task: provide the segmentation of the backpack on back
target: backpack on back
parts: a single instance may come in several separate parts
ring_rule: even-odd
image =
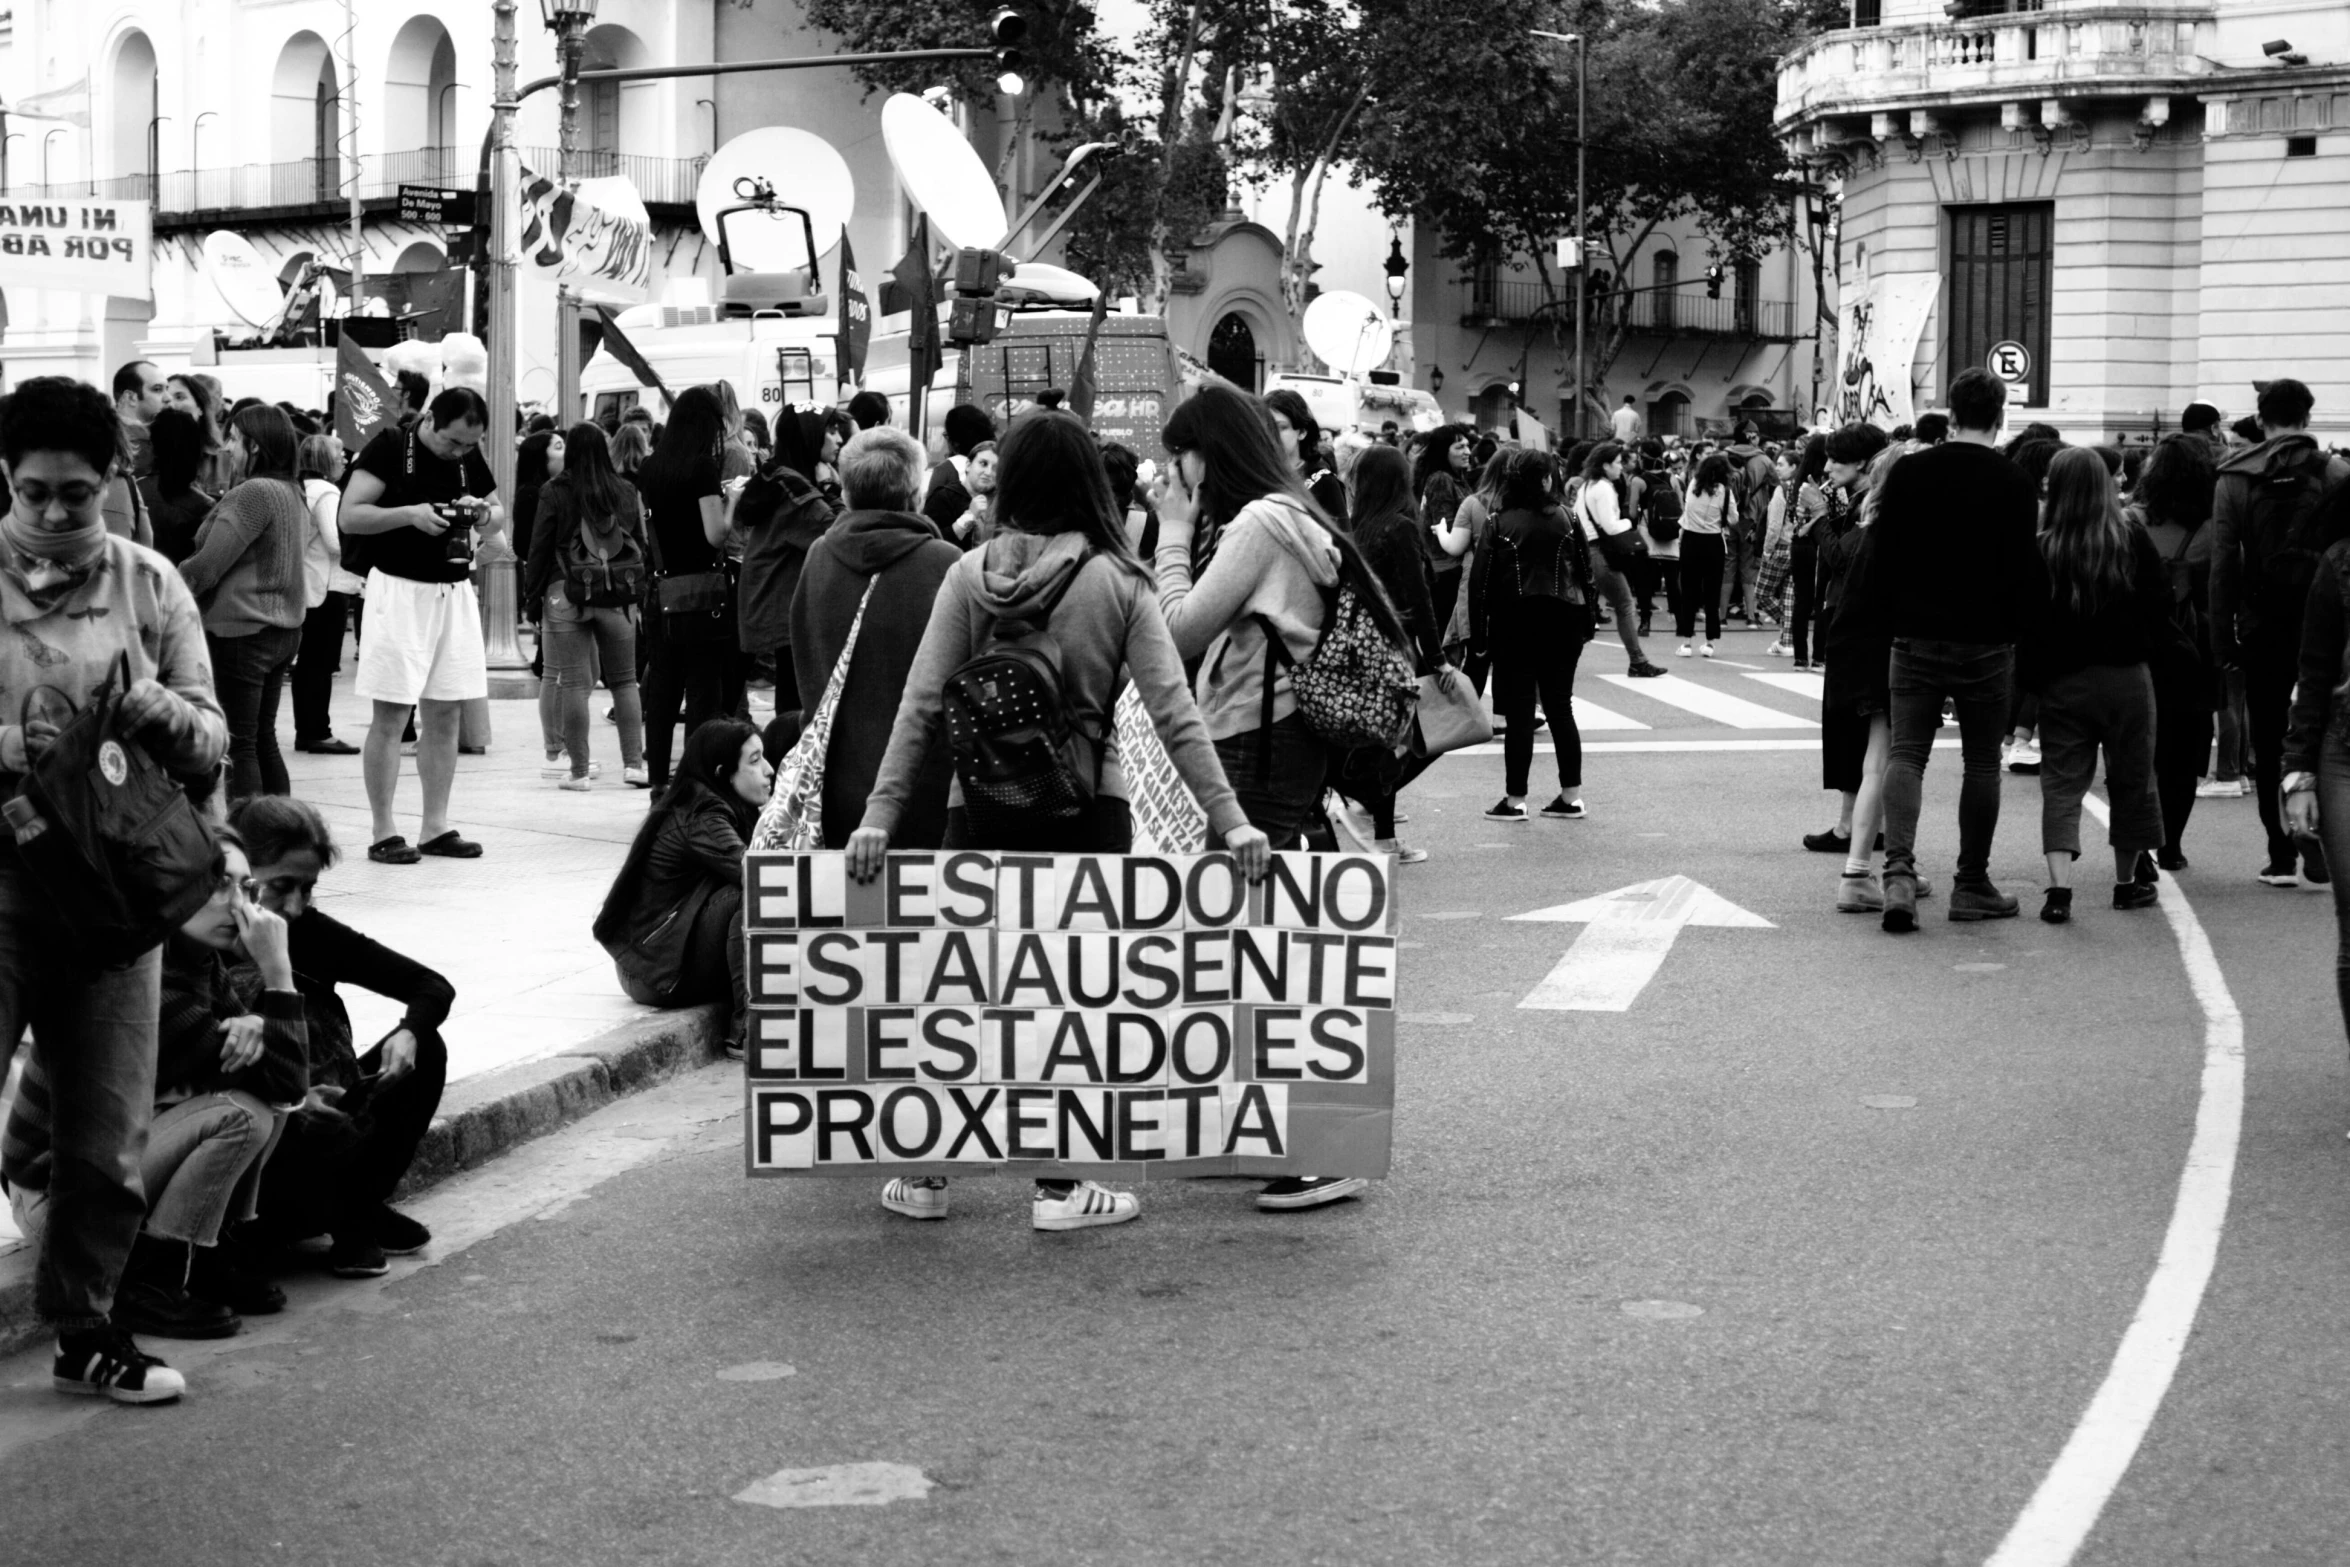
[[[1099,758],[1090,787],[1075,768],[1074,743],[1078,730],[1066,707],[1059,646],[1048,630],[1051,613],[1093,557],[1088,553],[1064,582],[1060,593],[1032,619],[994,622],[986,645],[947,677],[942,690],[942,706],[953,763],[975,841],[1015,847],[1050,837],[1082,814],[1100,782]]]
[[[651,574],[646,552],[633,531],[617,517],[596,520],[581,511],[559,551],[566,594],[575,607],[621,607],[641,603]]]
[[[1292,694],[1309,730],[1331,746],[1344,750],[1366,747],[1397,748],[1408,738],[1419,695],[1417,667],[1410,651],[1388,633],[1370,606],[1385,595],[1354,552],[1342,550],[1338,585],[1325,595],[1325,617],[1317,644],[1302,660],[1292,657],[1275,625],[1262,614],[1255,616],[1268,642],[1260,744],[1269,748],[1277,661],[1291,669]]]
[[[2330,455],[2316,448],[2295,462],[2261,475],[2246,475],[2251,497],[2245,530],[2246,600],[2258,625],[2289,633],[2297,630],[2323,545],[2320,516]]]
[[[1644,525],[1651,538],[1659,545],[1669,545],[1678,540],[1682,531],[1679,519],[1683,508],[1680,492],[1669,474],[1659,471],[1645,491],[1642,504]]]

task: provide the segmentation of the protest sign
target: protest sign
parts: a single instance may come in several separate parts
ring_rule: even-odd
[[[1262,883],[1247,883],[1228,853],[1089,855],[937,850],[892,854],[875,882],[854,883],[839,852],[754,852],[745,859],[747,1173],[752,1175],[953,1175],[1008,1172],[1045,1178],[1165,1179],[1224,1174],[1384,1177],[1391,1159],[1398,920],[1391,862],[1385,856],[1279,853]]]
[[[71,203],[24,203],[0,201],[0,286],[48,288],[134,299],[152,298],[151,219],[149,205],[145,200],[78,200]]]

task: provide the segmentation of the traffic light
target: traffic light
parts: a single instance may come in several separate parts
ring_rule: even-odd
[[[1706,291],[1709,298],[1719,299],[1725,276],[1725,269],[1718,263],[1709,265],[1706,275]]]
[[[1000,253],[985,248],[965,247],[957,251],[953,280],[955,295],[951,309],[949,337],[957,345],[974,345],[992,341],[996,334],[996,292],[1004,271],[1005,259]]]
[[[991,33],[999,74],[998,89],[1008,96],[1019,96],[1025,89],[1024,75],[1025,59],[1021,46],[1028,35],[1028,20],[1022,11],[1007,8],[996,12],[991,23]]]

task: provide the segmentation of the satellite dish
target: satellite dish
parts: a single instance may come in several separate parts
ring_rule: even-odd
[[[781,204],[807,213],[806,229],[796,212],[737,211],[726,220],[724,239],[736,270],[775,273],[810,266],[836,248],[856,203],[853,175],[840,153],[815,133],[788,127],[766,127],[733,138],[712,155],[697,183],[696,206],[701,232],[714,244],[720,242],[718,214],[747,204],[744,193],[763,181]],[[807,230],[813,230],[814,255],[807,254]]]
[[[258,328],[273,324],[283,312],[284,289],[258,253],[241,234],[223,229],[206,235],[201,247],[206,271],[226,304],[245,324]]]
[[[1099,295],[1099,288],[1093,282],[1067,269],[1036,262],[1016,264],[998,283],[997,300],[1006,305],[1032,304],[1036,305],[1090,307]]]
[[[1357,377],[1384,362],[1393,347],[1394,329],[1384,313],[1366,297],[1348,290],[1320,294],[1305,310],[1301,328],[1308,346],[1336,375]]]
[[[882,109],[883,134],[888,155],[910,199],[925,213],[946,243],[957,248],[996,248],[1002,244],[1009,226],[1000,194],[984,162],[953,123],[919,98],[903,93],[891,96]]]

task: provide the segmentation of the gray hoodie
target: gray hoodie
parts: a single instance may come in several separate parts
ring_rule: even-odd
[[[1338,583],[1340,555],[1326,528],[1285,497],[1267,497],[1244,507],[1222,533],[1206,572],[1194,583],[1188,534],[1162,543],[1156,557],[1160,607],[1182,658],[1203,657],[1196,688],[1198,708],[1212,738],[1223,740],[1252,732],[1263,725],[1263,684],[1268,652],[1260,613],[1278,630],[1294,661],[1304,659],[1318,643],[1326,612],[1324,592]],[[1286,665],[1275,668],[1273,719],[1276,723],[1296,709]]]
[[[1073,533],[1046,537],[1006,531],[960,559],[941,586],[904,690],[863,824],[894,831],[925,756],[933,745],[943,745],[942,694],[947,677],[986,646],[996,619],[1018,619],[1061,594],[1048,626],[1059,649],[1064,700],[1077,734],[1074,767],[1081,778],[1092,775],[1100,746],[1100,795],[1126,799],[1127,787],[1114,744],[1114,711],[1121,688],[1131,678],[1180,775],[1202,808],[1216,837],[1247,823],[1185,685],[1181,662],[1145,577],[1116,560],[1087,552],[1084,537]],[[950,805],[961,803],[959,782],[950,794]]]

